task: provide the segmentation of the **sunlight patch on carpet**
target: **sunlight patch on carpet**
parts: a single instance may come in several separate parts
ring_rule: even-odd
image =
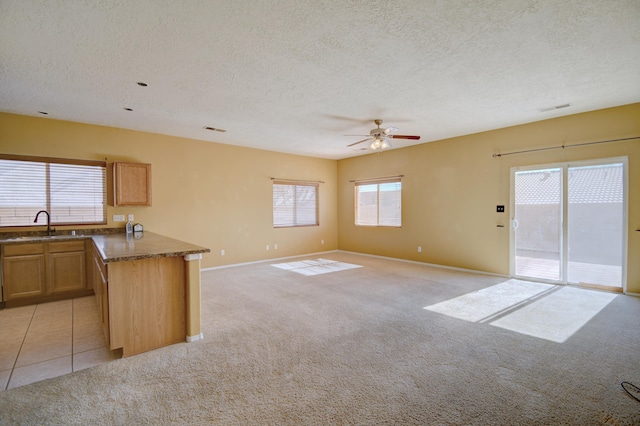
[[[442,302],[425,307],[424,309],[448,315],[460,319],[473,322],[481,322],[499,313],[546,291],[553,289],[553,285],[529,282],[512,279],[505,282]]]
[[[491,325],[528,335],[545,339],[560,343],[564,342],[611,302],[618,295],[610,293],[568,287],[564,287],[557,291],[542,298],[491,323]]]
[[[323,274],[362,267],[358,265],[320,258],[315,260],[309,260],[297,261],[275,264],[270,265],[277,268],[290,271],[309,276]]]
[[[578,288],[558,286],[512,279],[499,284],[426,307],[424,309],[471,322],[488,323],[494,326],[535,337],[562,343],[568,339],[615,298],[616,294]]]

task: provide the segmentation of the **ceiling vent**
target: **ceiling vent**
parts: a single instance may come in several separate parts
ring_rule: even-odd
[[[203,128],[206,130],[221,132],[226,132],[226,130],[212,127],[207,127],[209,126]]]
[[[569,103],[565,104],[563,104],[545,108],[540,109],[539,111],[542,112],[546,112],[570,107],[572,105]]]

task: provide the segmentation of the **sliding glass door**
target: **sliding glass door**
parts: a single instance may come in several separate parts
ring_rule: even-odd
[[[553,282],[621,288],[624,284],[626,249],[626,195],[625,190],[626,158],[618,159],[511,169],[512,190],[511,275],[519,277]]]
[[[512,225],[515,241],[514,275],[553,281],[561,281],[562,273],[562,245],[563,237],[562,228],[563,206],[563,174],[561,168],[549,168],[532,170],[516,171],[514,176],[515,182],[515,214]]]
[[[568,167],[568,223],[567,280],[571,283],[593,284],[616,287],[622,287],[622,277],[624,248],[624,187],[623,182],[624,166],[621,162],[612,164],[574,167]]]

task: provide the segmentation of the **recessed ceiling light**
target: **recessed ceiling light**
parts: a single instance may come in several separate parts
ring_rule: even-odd
[[[133,109],[126,107],[122,109],[125,109],[123,110],[129,111],[133,111]]]
[[[147,83],[141,82],[137,82],[138,85],[143,87],[147,87],[148,85]]]
[[[212,127],[207,127],[209,126],[203,128],[203,129],[212,131],[225,132],[226,132],[226,130]]]
[[[38,113],[44,115],[48,115],[48,113],[43,111],[38,111]]]

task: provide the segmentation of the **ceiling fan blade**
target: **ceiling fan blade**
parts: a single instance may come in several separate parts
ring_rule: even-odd
[[[399,130],[398,128],[394,127],[390,127],[386,129],[382,132],[386,135],[388,135],[394,132]]]
[[[372,139],[371,137],[364,139],[351,144],[347,145],[347,147],[350,147],[355,145]]]
[[[419,140],[420,138],[420,136],[401,135],[388,135],[389,138],[400,139]]]

